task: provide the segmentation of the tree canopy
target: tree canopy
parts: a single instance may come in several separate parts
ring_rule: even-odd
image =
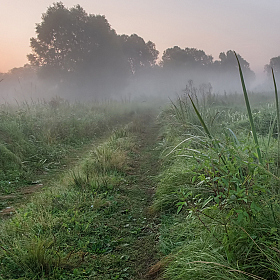
[[[143,38],[140,37],[136,34],[132,34],[131,36],[125,35],[121,35],[120,37],[120,41],[122,48],[124,54],[130,66],[130,69],[132,73],[136,73],[138,71],[142,68],[145,68],[155,66],[157,58],[158,58],[159,52],[156,48],[154,43],[150,41],[146,43]]]
[[[172,47],[174,48],[168,48],[168,49],[164,51],[161,64],[163,67],[174,68],[190,68],[190,69],[194,67],[199,68],[204,67],[213,63],[213,57],[210,55],[206,55],[206,54],[203,50],[199,50],[195,48],[188,48],[182,49],[177,46]]]
[[[239,89],[240,80],[237,62],[234,52],[230,50],[226,52],[221,52],[218,60],[214,60],[212,55],[208,55],[202,50],[194,48],[187,48],[183,49],[175,45],[174,47],[166,49],[163,54],[161,63],[160,64],[167,74],[166,79],[170,79],[170,75],[173,79],[182,84],[183,80],[190,79],[194,80],[200,83],[206,83],[210,82],[214,84],[216,90],[224,91],[225,88],[234,91]],[[237,53],[245,78],[249,85],[254,80],[255,76],[254,72],[250,68],[250,64]]]
[[[112,29],[105,16],[88,14],[85,11],[80,5],[67,9],[62,2],[57,2],[48,8],[46,13],[42,14],[42,22],[36,25],[36,31],[37,37],[30,40],[32,53],[28,55],[28,59],[31,64],[40,68],[40,76],[45,78],[52,79],[65,84],[76,84],[80,87],[81,85],[88,90],[99,90],[107,88],[111,85],[113,91],[124,86],[129,76],[136,73],[141,69],[154,66],[158,57],[159,52],[155,49],[155,45],[152,41],[145,42],[143,38],[135,34],[130,36],[126,35],[117,35],[114,29]]]
[[[280,75],[280,56],[276,57],[271,58],[269,64],[265,65],[265,70],[269,76],[271,73],[271,68],[273,68],[275,74],[278,76]]]
[[[219,56],[219,60],[214,61],[212,55],[207,55],[203,50],[199,50],[195,48],[187,48],[183,49],[177,46],[172,47],[174,48],[169,48],[164,51],[162,58],[161,65],[164,67],[174,69],[186,69],[195,70],[199,69],[214,70],[219,70],[222,72],[230,72],[234,71],[238,74],[238,67],[236,59],[234,53],[231,49],[225,53],[221,52]],[[249,63],[238,54],[237,53],[242,68],[244,72],[248,73],[249,71],[252,74]]]
[[[104,75],[108,78],[119,77],[124,78],[127,68],[122,59],[121,50],[118,43],[118,38],[116,32],[112,29],[104,16],[88,14],[78,5],[68,10],[60,1],[49,8],[46,13],[42,15],[42,22],[36,25],[37,38],[31,38],[31,43],[32,53],[27,56],[31,64],[41,67],[41,75],[44,77],[52,77],[60,80],[81,78],[84,80],[90,77],[92,82],[99,84],[100,80],[104,80]]]
[[[164,51],[160,62],[158,63],[159,52],[152,41],[146,41],[137,34],[127,35],[118,35],[103,15],[87,14],[80,4],[68,9],[61,1],[50,6],[42,16],[42,21],[36,25],[36,38],[31,38],[30,42],[32,51],[28,56],[30,64],[38,68],[40,77],[54,81],[58,85],[85,92],[90,96],[97,96],[102,90],[102,95],[118,92],[125,88],[129,83],[136,82],[143,84],[144,79],[149,79],[152,85],[152,75],[155,79],[155,84],[168,84],[177,83],[182,84],[191,79],[196,79],[200,82],[208,82],[214,79],[219,82],[238,78],[237,62],[233,51],[221,52],[218,60],[214,61],[213,56],[207,54],[202,50],[194,48],[182,48],[175,46]],[[252,80],[255,76],[247,61],[238,55],[246,79]],[[130,79],[133,75],[136,79]]]
[[[238,70],[238,67],[234,51],[230,50],[226,52],[227,53],[221,52],[219,56],[220,61],[218,61],[219,64],[223,71],[227,71]],[[252,71],[248,62],[239,54],[237,54],[239,61],[243,71],[247,72]]]

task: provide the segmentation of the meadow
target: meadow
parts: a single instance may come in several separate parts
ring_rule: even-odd
[[[71,103],[57,97],[48,102],[26,103],[15,105],[1,105],[0,140],[1,163],[0,190],[0,279],[183,279],[280,279],[280,219],[279,194],[280,144],[279,139],[280,123],[277,85],[274,93],[258,93],[248,92],[240,69],[241,85],[244,93],[217,95],[202,88],[198,88],[190,81],[181,95],[165,103],[154,99],[147,102],[125,102],[109,101],[86,103]],[[24,190],[39,186],[27,194]]]
[[[49,102],[25,103],[15,106],[6,104],[2,106],[1,138],[2,146],[1,158],[2,162],[1,174],[0,251],[0,279],[125,279],[129,276],[144,275],[147,263],[151,261],[154,255],[150,245],[156,246],[155,237],[150,228],[154,220],[144,213],[144,205],[151,203],[146,191],[149,185],[146,178],[139,175],[141,167],[137,163],[146,146],[142,144],[151,136],[144,137],[145,129],[154,122],[156,111],[150,109],[158,106],[153,104],[107,101],[83,104],[77,103],[71,104],[64,100],[56,98]],[[26,193],[26,189],[30,190],[33,186],[33,191]]]
[[[158,185],[153,209],[161,214],[161,222],[159,247],[164,256],[159,264],[163,272],[163,279],[279,279],[279,210],[279,111],[277,87],[275,82],[275,94],[261,95],[247,92],[241,69],[240,74],[244,95],[218,96],[205,93],[198,98],[198,89],[189,84],[184,95],[177,98],[168,110],[162,112],[159,119],[163,127],[162,142],[162,150],[163,168],[158,177]]]

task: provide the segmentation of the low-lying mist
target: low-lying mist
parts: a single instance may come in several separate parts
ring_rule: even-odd
[[[142,71],[136,75],[131,75],[120,82],[120,78],[107,75],[96,83],[89,77],[76,78],[72,80],[63,80],[55,81],[51,79],[41,79],[34,68],[26,66],[0,75],[0,104],[7,103],[16,103],[34,101],[48,101],[55,97],[59,97],[73,102],[77,101],[84,102],[95,100],[117,99],[129,100],[133,99],[140,100],[145,100],[150,97],[159,97],[163,99],[171,98],[177,95],[182,94],[191,81],[196,88],[199,89],[197,93],[202,92],[212,93],[222,95],[225,93],[241,93],[241,85],[238,73],[221,73],[213,71],[209,72],[196,70],[192,71],[175,70],[165,69],[158,67],[148,69]],[[254,80],[245,81],[249,90],[255,92],[267,92],[272,91],[272,82],[267,76],[264,83],[258,85],[258,81]]]
[[[190,80],[201,90],[217,94],[241,92],[241,87],[236,58],[233,51],[221,52],[218,60],[214,60],[212,55],[208,55],[202,50],[194,48],[182,48],[175,46],[165,50],[159,63],[159,52],[152,41],[146,41],[137,34],[128,35],[124,34],[120,35],[111,27],[105,16],[89,14],[79,5],[69,8],[65,7],[61,1],[50,6],[42,16],[42,22],[36,25],[36,37],[30,39],[31,53],[27,55],[29,63],[20,68],[15,68],[8,72],[0,75],[0,103],[10,103],[27,101],[48,100],[56,96],[71,101],[80,101],[112,99],[142,99],[150,96],[171,97],[182,93]],[[237,53],[248,90],[261,91],[271,90],[271,82],[266,82],[259,84],[256,80],[255,74],[250,68],[250,64]],[[270,67],[280,64],[280,59],[274,57],[266,67],[266,72],[270,72]]]

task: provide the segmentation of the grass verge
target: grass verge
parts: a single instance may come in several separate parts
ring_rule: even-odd
[[[185,95],[181,97],[162,113],[160,120],[163,127],[162,140],[159,144],[162,154],[163,166],[158,178],[158,186],[153,209],[161,215],[160,241],[159,248],[164,257],[161,267],[162,279],[279,279],[279,220],[279,180],[277,176],[278,156],[278,136],[275,132],[275,105],[264,104],[252,110],[247,107],[251,120],[246,119],[247,126],[239,125],[244,122],[243,113],[246,107],[235,109],[234,104],[220,106],[222,103],[201,105],[199,98]],[[254,130],[253,137],[250,130]],[[216,101],[222,101],[221,97]]]

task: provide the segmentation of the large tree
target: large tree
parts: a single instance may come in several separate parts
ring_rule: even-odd
[[[69,9],[64,6],[62,2],[57,2],[48,8],[46,13],[42,14],[42,22],[36,25],[37,38],[31,38],[31,43],[32,53],[27,56],[32,65],[40,66],[41,71],[41,76],[54,78],[60,81],[75,82],[79,82],[88,88],[101,90],[103,87],[113,83],[115,88],[122,84],[128,72],[128,66],[125,62],[116,32],[112,29],[104,16],[88,14],[78,5]]]

